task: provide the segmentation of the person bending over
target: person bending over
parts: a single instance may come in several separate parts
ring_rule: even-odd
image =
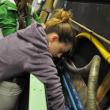
[[[44,83],[47,92],[48,104],[50,110],[65,110],[65,102],[61,84],[55,64],[53,62],[53,57],[57,57],[59,58],[66,52],[70,50],[73,46],[75,42],[75,36],[74,38],[73,28],[70,22],[71,15],[69,11],[66,11],[62,9],[60,9],[56,11],[55,12],[51,18],[45,23],[45,27],[38,23],[39,24],[33,24],[26,28],[18,31],[8,37],[2,38],[0,41],[0,81],[1,81],[23,74],[23,72],[26,74],[31,73],[33,74]]]

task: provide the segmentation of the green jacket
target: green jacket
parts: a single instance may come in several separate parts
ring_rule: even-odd
[[[3,36],[6,36],[17,31],[18,27],[19,27],[18,22],[18,15],[17,8],[15,3],[10,1],[11,0],[1,0],[0,3],[0,26]],[[31,12],[32,8],[30,5],[28,8],[28,12],[29,12],[26,18],[25,17],[26,25],[26,26],[30,25],[32,23],[32,19],[33,19],[38,22],[40,22],[40,18],[38,16],[36,12],[32,12],[32,10]]]

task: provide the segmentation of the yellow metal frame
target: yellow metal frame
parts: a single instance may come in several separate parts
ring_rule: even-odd
[[[110,54],[105,47],[101,44],[99,40],[94,37],[94,36],[87,32],[81,32],[81,33],[76,36],[76,37],[81,38],[83,37],[86,38],[92,42],[101,54],[108,63],[110,64]]]

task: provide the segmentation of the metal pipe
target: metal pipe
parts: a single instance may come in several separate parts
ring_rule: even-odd
[[[70,62],[72,63],[70,65],[65,59],[64,61],[64,65],[65,67],[66,65],[67,69],[70,69],[68,70],[74,73],[81,74],[85,72],[89,72],[91,63],[92,61],[88,64],[83,67],[78,68],[78,67],[75,66],[74,62]]]
[[[79,71],[79,75],[80,74],[84,72],[86,72],[90,70],[88,84],[88,105],[87,103],[88,110],[95,110],[96,108],[95,93],[96,95],[95,90],[97,83],[98,76],[100,64],[100,57],[97,55],[95,55],[92,59],[88,65],[84,66],[85,67],[78,68],[74,65],[70,65],[69,63],[64,61],[65,66],[66,64],[66,69],[67,67],[69,71],[70,69],[70,71],[78,73]]]
[[[45,4],[43,5],[42,10],[40,14],[41,21],[44,23],[45,23],[48,17],[50,12],[53,10],[53,6],[54,0],[46,0]]]
[[[92,61],[89,75],[88,88],[88,99],[87,104],[88,110],[96,110],[96,99],[95,101],[96,97],[96,91],[95,93],[96,89],[97,83],[99,71],[100,65],[100,57],[98,56],[94,56],[96,57],[93,57]]]
[[[103,36],[102,36],[91,30],[85,26],[79,23],[72,19],[70,19],[72,23],[74,23],[78,28],[77,29],[81,31],[85,31],[91,34],[92,35],[93,35],[99,39],[110,45],[110,41]]]
[[[98,40],[93,36],[89,33],[85,32],[81,32],[81,33],[76,36],[76,37],[81,38],[83,37],[89,39],[95,46],[104,58],[109,64],[110,62],[110,54],[106,49],[99,41],[100,40]]]

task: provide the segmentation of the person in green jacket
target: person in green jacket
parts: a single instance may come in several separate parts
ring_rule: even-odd
[[[19,29],[25,28],[26,27],[32,23],[33,21],[33,20],[40,23],[41,22],[39,17],[38,16],[36,10],[35,12],[31,5],[32,1],[33,0],[20,0],[22,1],[15,0],[17,1],[11,0],[1,0],[0,3],[0,26],[1,34],[2,32],[3,36],[7,36],[15,32]]]

